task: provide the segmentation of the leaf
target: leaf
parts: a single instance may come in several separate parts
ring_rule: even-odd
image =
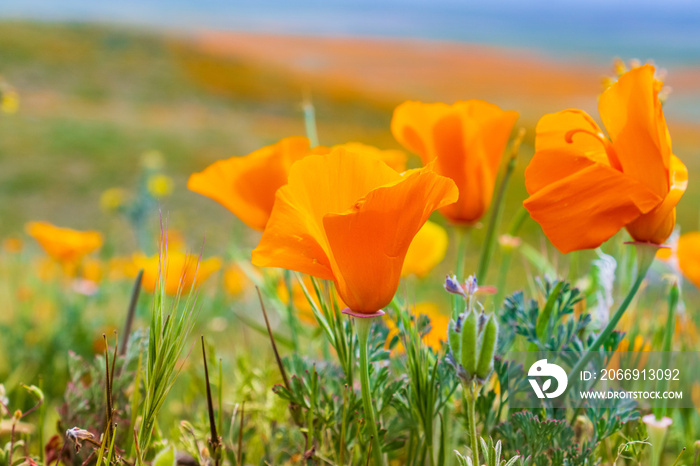
[[[169,446],[159,452],[154,459],[152,465],[155,466],[176,466],[175,458],[176,460],[174,449]]]

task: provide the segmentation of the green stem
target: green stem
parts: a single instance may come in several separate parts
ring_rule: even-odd
[[[517,247],[515,244],[501,245],[502,257],[500,267],[496,293],[494,300],[496,309],[500,309],[501,306],[505,297],[505,289],[507,277],[513,253]],[[513,238],[516,238],[524,222],[528,217],[528,211],[523,207],[521,207],[511,221],[507,235]]]
[[[578,375],[585,367],[602,345],[607,341],[632,301],[645,277],[654,259],[658,246],[650,244],[635,244],[637,251],[637,275],[632,287],[618,309],[609,321],[606,326],[586,351],[583,356],[572,369],[568,376],[568,380],[578,380]]]
[[[292,339],[293,350],[298,353],[299,343],[298,339],[299,327],[297,317],[296,317],[294,308],[293,289],[292,279],[290,270],[284,268],[284,278],[285,286],[287,290],[288,298],[286,309],[288,324],[290,328]]]
[[[486,233],[485,240],[477,270],[477,283],[481,284],[485,283],[497,234],[498,227],[504,206],[505,193],[511,176],[516,166],[516,160],[520,144],[525,133],[525,130],[521,128],[518,135],[513,143],[510,157],[507,165],[493,205]]]
[[[464,278],[464,268],[465,258],[468,240],[468,234],[470,230],[466,226],[455,226],[455,232],[457,236],[457,253],[455,274],[457,278],[457,281],[461,283]],[[455,318],[463,311],[462,304],[463,300],[460,296],[453,294],[452,299],[453,318]]]
[[[369,332],[372,324],[372,318],[355,318],[356,328],[360,350],[360,365],[361,389],[365,419],[368,425],[371,437],[372,451],[375,466],[384,466],[382,451],[376,423],[374,409],[371,398],[371,392],[369,378],[368,343]]]
[[[679,289],[677,283],[673,283],[669,292],[667,321],[665,331],[662,350],[662,367],[669,367],[669,359],[672,346],[672,341],[675,328],[675,312],[677,307],[679,296]],[[662,399],[654,409],[653,411],[656,419],[660,421],[663,417],[667,415],[667,399]],[[659,391],[663,392],[668,388],[668,381],[663,378],[659,380]]]
[[[480,465],[478,452],[479,448],[479,442],[476,427],[476,397],[474,388],[473,386],[466,390],[468,423],[469,435],[471,443],[473,465]]]

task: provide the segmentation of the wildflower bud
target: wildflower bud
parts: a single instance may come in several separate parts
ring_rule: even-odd
[[[464,288],[465,292],[468,296],[471,296],[475,294],[478,289],[477,279],[475,276],[471,275],[465,280]]]
[[[498,325],[495,318],[492,315],[487,321],[484,328],[478,363],[476,370],[476,376],[483,380],[489,376],[493,368],[493,360],[496,348],[498,329]]]
[[[22,415],[22,411],[20,410],[16,410],[14,413],[14,420],[16,421],[20,419],[21,419]]]
[[[663,453],[663,449],[668,429],[673,422],[671,418],[665,417],[657,419],[654,414],[650,414],[643,417],[642,421],[646,424],[649,441],[652,447],[652,454],[655,460],[653,464],[661,464],[661,460]]]
[[[448,275],[445,280],[444,288],[447,292],[460,295],[466,297],[464,290],[457,279],[456,274],[451,277]]]
[[[458,321],[450,320],[448,327],[448,335],[447,333],[448,342],[451,354],[454,361],[457,362],[461,361],[461,346],[460,323],[458,318]]]
[[[461,364],[468,374],[472,375],[476,372],[477,360],[477,336],[478,318],[475,312],[469,312],[463,320],[462,326],[461,351]]]

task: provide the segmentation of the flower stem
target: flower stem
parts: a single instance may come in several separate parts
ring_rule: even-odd
[[[374,408],[371,399],[371,392],[369,379],[368,340],[369,333],[372,323],[372,318],[355,318],[356,329],[357,333],[360,352],[360,365],[361,387],[365,420],[368,425],[371,437],[372,449],[372,454],[375,466],[384,466],[384,462],[375,417]]]
[[[455,231],[457,238],[457,253],[455,274],[457,278],[457,281],[461,283],[464,278],[464,266],[468,240],[469,231],[468,227],[462,226],[455,226]],[[452,297],[453,318],[455,318],[463,311],[462,304],[463,300],[460,296],[453,294]]]
[[[478,388],[476,392],[473,386],[466,390],[467,404],[468,425],[469,435],[471,443],[472,455],[472,460],[474,465],[480,465],[479,460],[479,453],[478,455],[479,444],[476,426],[476,393],[478,393]]]
[[[485,283],[490,262],[504,205],[505,194],[511,175],[516,167],[516,160],[521,142],[525,134],[525,129],[521,128],[517,136],[513,142],[510,156],[491,211],[484,244],[477,271],[477,282],[481,284]]]
[[[601,333],[597,337],[574,367],[573,367],[568,376],[569,380],[578,380],[578,375],[585,367],[602,345],[607,341],[632,301],[645,277],[654,259],[658,246],[650,244],[634,244],[637,248],[637,274],[636,279],[626,297]]]

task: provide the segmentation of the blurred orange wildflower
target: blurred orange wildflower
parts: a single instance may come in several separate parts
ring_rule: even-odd
[[[428,220],[421,228],[413,239],[408,249],[401,273],[402,276],[407,276],[413,274],[420,278],[424,277],[437,265],[444,259],[447,250],[448,242],[448,235],[444,228],[438,224]]]
[[[685,277],[697,287],[700,288],[700,232],[695,231],[684,234],[679,237],[676,251],[678,266]]]
[[[264,147],[242,157],[237,156],[215,162],[200,173],[195,173],[190,176],[187,187],[191,190],[217,201],[233,213],[248,226],[259,231],[263,230],[271,214],[277,190],[286,183],[289,170],[292,164],[309,154],[309,140],[304,137],[288,137],[272,145]]]
[[[96,231],[80,231],[67,228],[58,227],[47,222],[29,222],[25,227],[28,234],[33,237],[50,257],[60,263],[73,265],[79,263],[83,257],[90,253],[99,249],[103,243],[102,234]]]
[[[420,156],[424,164],[436,160],[435,170],[438,174],[452,178],[459,189],[459,201],[440,210],[445,217],[457,224],[471,224],[479,220],[490,207],[495,183],[504,150],[518,115],[516,111],[503,111],[497,106],[484,101],[474,99],[449,105],[442,103],[425,103],[414,101],[404,102],[395,109],[391,124],[391,130],[395,138],[405,147]]]
[[[253,252],[253,265],[286,268],[335,282],[340,297],[353,312],[371,314],[390,303],[397,289],[405,256],[413,238],[434,210],[455,202],[458,196],[457,188],[450,179],[438,175],[429,168],[410,171],[402,175],[370,154],[349,152],[343,149],[334,149],[327,155],[311,155],[291,166],[288,184],[279,189],[270,220],[257,247]]]
[[[20,253],[23,247],[23,243],[21,238],[12,236],[13,237],[8,237],[4,239],[2,244],[2,248],[5,252],[12,253]]]
[[[201,260],[198,255],[185,253],[178,251],[167,251],[164,282],[166,295],[176,295],[181,288],[183,294],[189,293],[191,289],[196,289],[215,272],[221,268],[221,260],[215,257]],[[142,282],[143,289],[148,292],[154,292],[159,281],[160,265],[160,258],[158,254],[150,257],[140,254],[134,256],[133,260],[136,270],[143,269],[144,271]]]
[[[523,204],[537,222],[549,239],[562,253],[597,247],[625,226],[635,241],[661,244],[669,237],[675,224],[676,206],[687,186],[687,168],[672,152],[670,138],[659,99],[653,66],[645,65],[626,72],[599,97],[599,112],[610,138],[606,138],[594,120],[582,110],[571,109],[543,116],[537,126],[535,154],[525,172],[527,190],[530,196]]]

